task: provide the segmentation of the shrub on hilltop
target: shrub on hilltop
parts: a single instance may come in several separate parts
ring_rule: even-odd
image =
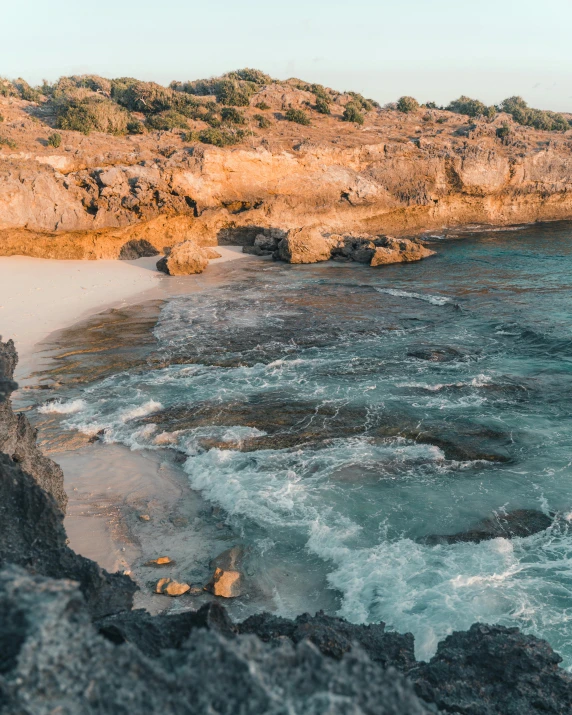
[[[310,120],[305,111],[299,109],[289,108],[285,114],[285,118],[289,121],[302,125],[306,126],[310,125]]]
[[[17,96],[18,94],[17,90],[11,81],[4,78],[0,77],[0,96],[7,97]]]
[[[561,114],[545,110],[534,109],[529,107],[525,100],[518,96],[514,96],[503,101],[500,106],[501,111],[508,113],[519,124],[533,127],[537,129],[551,131],[565,131],[571,128],[571,123]]]
[[[13,84],[17,90],[20,97],[26,101],[37,102],[41,101],[43,96],[41,91],[37,89],[30,86],[26,81],[19,77]]]
[[[364,115],[360,111],[357,105],[353,103],[349,103],[345,108],[343,115],[343,121],[354,122],[358,124],[363,125],[365,120]]]
[[[114,102],[106,98],[96,95],[80,98],[61,98],[56,104],[56,126],[60,129],[79,131],[87,135],[93,130],[116,135],[126,134],[129,114]]]
[[[397,110],[403,113],[409,113],[417,111],[419,108],[419,104],[415,98],[408,96],[402,96],[398,101],[396,106]]]
[[[495,106],[488,106],[479,100],[468,97],[463,95],[449,104],[446,108],[447,110],[458,114],[462,114],[471,117],[481,117],[481,116],[493,119],[497,111]]]
[[[365,112],[369,112],[374,108],[378,108],[381,106],[375,101],[364,97],[360,93],[352,92],[351,91],[346,93],[352,98],[352,103],[358,106],[359,109]]]
[[[222,77],[185,82],[172,82],[170,88],[178,92],[192,95],[207,96],[215,96],[218,103],[228,106],[249,106],[251,97],[264,86],[273,82],[272,78],[259,70],[248,68],[227,73]]]

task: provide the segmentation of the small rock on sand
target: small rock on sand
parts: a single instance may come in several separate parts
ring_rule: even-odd
[[[143,514],[139,515],[139,520],[143,522],[149,522],[151,519],[150,515],[146,514]]]
[[[154,566],[158,567],[170,565],[174,565],[172,564],[176,563],[167,556],[163,556],[158,558],[154,560],[147,561],[144,566]]]
[[[156,593],[175,597],[180,596],[188,592],[191,588],[189,584],[180,583],[168,578],[162,578],[157,583],[155,590]]]

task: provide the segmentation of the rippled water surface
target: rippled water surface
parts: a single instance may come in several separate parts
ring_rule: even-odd
[[[220,507],[250,549],[248,569],[272,609],[288,616],[322,607],[357,622],[383,620],[396,629],[414,632],[418,657],[428,657],[444,635],[479,620],[517,626],[543,637],[572,665],[572,537],[567,525],[572,511],[572,301],[572,227],[565,223],[433,240],[439,256],[417,264],[372,269],[354,264],[330,263],[304,267],[250,261],[237,283],[174,298],[163,307],[155,331],[159,346],[146,367],[108,376],[49,409],[65,411],[65,426],[90,433],[105,429],[105,439],[136,447],[177,448],[186,454],[184,468],[192,485]],[[428,546],[423,537],[467,530],[483,518],[520,508],[541,510],[555,519],[550,529],[526,538]]]

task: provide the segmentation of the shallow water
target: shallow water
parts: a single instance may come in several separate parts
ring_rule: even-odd
[[[417,657],[427,658],[445,635],[479,620],[517,626],[546,639],[572,666],[572,536],[567,523],[572,514],[572,420],[572,225],[550,224],[510,231],[484,231],[433,240],[439,255],[421,263],[374,270],[354,264],[331,263],[308,266],[248,263],[236,283],[170,299],[162,308],[155,331],[158,348],[146,362],[83,387],[44,408],[62,416],[64,428],[94,434],[105,429],[104,440],[141,448],[182,450],[187,457],[184,468],[193,487],[226,511],[228,521],[249,547],[248,570],[270,608],[287,616],[322,607],[357,622],[385,620],[390,627],[415,634]],[[538,509],[555,517],[551,529],[529,537],[435,546],[424,545],[423,536],[464,531],[492,514],[521,508]],[[233,604],[234,615],[245,615],[253,604],[239,600]]]

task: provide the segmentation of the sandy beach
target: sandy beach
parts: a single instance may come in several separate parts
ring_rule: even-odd
[[[14,339],[19,356],[17,378],[24,379],[31,370],[35,346],[53,332],[69,326],[103,309],[140,302],[142,294],[156,290],[159,298],[162,289],[167,290],[173,279],[157,271],[155,267],[158,257],[144,258],[133,261],[105,260],[53,260],[16,256],[0,257],[0,336],[3,340]],[[221,258],[210,261],[205,276],[214,266],[230,261],[246,258],[239,247],[218,247]],[[177,280],[179,284],[184,280],[191,290],[198,276],[189,276]]]

